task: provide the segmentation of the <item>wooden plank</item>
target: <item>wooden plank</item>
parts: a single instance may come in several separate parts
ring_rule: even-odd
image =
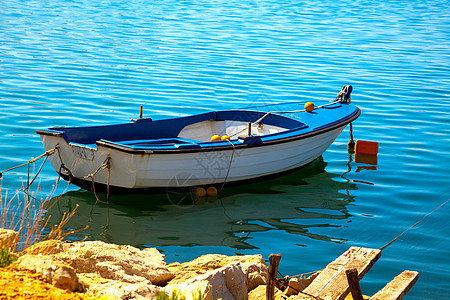
[[[398,300],[402,299],[418,280],[419,274],[418,272],[405,270],[401,274],[397,276],[382,289],[369,299],[371,300]]]
[[[361,280],[364,275],[368,272],[373,265],[381,256],[381,250],[358,247],[352,247],[344,253],[326,267],[304,291],[305,294],[301,294],[295,299],[314,299],[314,297],[330,300],[338,299],[343,300],[349,292],[349,286],[347,281],[346,270],[356,268],[358,271],[358,279]]]

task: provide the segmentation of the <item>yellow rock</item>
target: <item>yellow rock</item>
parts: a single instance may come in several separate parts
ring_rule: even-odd
[[[258,287],[252,290],[248,293],[248,299],[251,300],[262,300],[266,299],[266,285],[259,285]],[[279,289],[275,287],[274,290],[274,299],[277,300],[283,300],[282,293]]]
[[[170,281],[169,284],[175,284],[184,282],[212,270],[220,268],[234,262],[240,262],[242,266],[243,270],[247,277],[247,287],[248,291],[253,289],[262,284],[265,284],[268,277],[267,265],[261,255],[228,256],[216,254],[206,254],[192,261],[181,264],[177,262],[169,264],[168,268],[176,277]]]
[[[42,254],[43,255],[47,255],[56,254],[62,252],[63,250],[62,242],[59,240],[46,240],[33,245],[24,250],[24,253],[34,255]]]
[[[13,230],[0,228],[0,248],[12,248],[13,251],[13,249],[17,245],[19,238],[19,233]]]
[[[344,300],[353,300],[352,294],[350,292],[345,298]],[[366,300],[370,299],[370,297],[365,295],[363,295],[363,299]]]

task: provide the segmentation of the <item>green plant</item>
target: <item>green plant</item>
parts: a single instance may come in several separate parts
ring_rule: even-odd
[[[10,252],[8,248],[1,248],[0,251],[0,267],[5,267],[16,261],[18,259],[16,255]]]
[[[193,299],[198,300],[203,300],[203,296],[200,290],[198,293],[199,294],[193,295]]]
[[[156,299],[159,300],[186,300],[186,298],[183,294],[178,292],[177,290],[173,290],[172,293],[172,295],[170,297],[166,295],[163,291],[156,294]],[[193,294],[193,295],[192,299],[197,300],[203,300],[203,296],[201,292],[200,291],[197,293]]]

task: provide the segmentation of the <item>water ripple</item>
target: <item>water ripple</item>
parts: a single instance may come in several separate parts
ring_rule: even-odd
[[[44,151],[35,130],[52,126],[70,126],[126,122],[138,116],[140,104],[144,106],[144,115],[159,118],[276,102],[323,99],[333,99],[344,84],[353,84],[352,100],[362,109],[362,115],[354,124],[356,139],[378,140],[380,148],[377,166],[356,164],[346,152],[348,133],[344,132],[323,156],[326,165],[319,173],[269,186],[279,194],[273,197],[251,188],[232,192],[224,200],[247,207],[244,200],[251,202],[258,198],[287,204],[279,213],[279,219],[241,220],[252,237],[243,243],[240,234],[226,235],[224,245],[189,247],[163,245],[169,256],[184,252],[189,253],[181,259],[207,251],[225,252],[245,244],[246,253],[277,252],[277,245],[284,249],[283,257],[291,266],[302,265],[305,273],[326,264],[350,244],[378,247],[403,230],[450,195],[447,161],[450,150],[450,30],[450,14],[447,1],[353,1],[350,5],[341,1],[211,1],[177,0],[145,2],[141,0],[119,1],[6,1],[2,2],[0,19],[0,170],[24,161]],[[435,279],[432,265],[437,261],[446,261],[443,256],[450,243],[444,230],[449,225],[442,213],[395,244],[384,256],[379,269],[367,275],[366,293],[375,292],[384,280],[399,274],[391,265],[400,265],[421,271],[421,281],[410,293],[410,299],[447,298],[449,277]],[[23,169],[3,178],[3,187],[15,190],[28,171]],[[50,189],[56,178],[54,171],[46,166],[41,185]],[[296,203],[299,214],[298,219],[283,220],[283,214],[291,216],[289,201]],[[338,187],[323,201],[323,187],[338,182]],[[304,200],[305,192],[309,199],[322,199],[319,208]],[[308,213],[324,217],[315,223],[307,220]],[[146,241],[137,239],[133,242],[156,246],[158,239]],[[285,268],[284,273],[295,274],[302,271]],[[327,214],[328,203],[339,206]],[[330,220],[332,214],[345,217]],[[262,204],[259,208],[263,213],[267,208]],[[416,253],[427,252],[427,257],[420,256]]]

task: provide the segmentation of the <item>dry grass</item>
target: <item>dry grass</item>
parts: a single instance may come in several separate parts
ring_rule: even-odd
[[[65,213],[59,223],[55,225],[49,230],[46,228],[51,216],[45,216],[45,214],[52,206],[56,204],[67,189],[69,182],[63,193],[58,197],[53,197],[57,187],[57,182],[52,188],[49,194],[45,198],[39,185],[33,193],[22,184],[21,188],[16,190],[14,194],[8,194],[8,191],[3,189],[2,181],[0,181],[0,228],[14,230],[16,233],[12,239],[7,239],[6,243],[0,239],[0,263],[2,263],[0,270],[0,299],[16,300],[21,299],[43,299],[66,300],[89,300],[98,299],[98,297],[81,293],[70,292],[56,287],[46,282],[37,274],[28,270],[21,269],[15,264],[11,264],[21,254],[15,254],[21,252],[38,242],[54,240],[62,240],[74,231],[64,232],[63,228],[76,211],[76,207],[71,213]],[[43,248],[39,253],[44,255],[46,250]],[[109,299],[107,296],[100,299]]]
[[[57,188],[57,183],[54,184],[49,194],[44,198],[40,185],[32,192],[22,184],[21,188],[16,190],[14,194],[8,196],[8,190],[3,190],[2,181],[0,181],[0,228],[9,229],[13,230],[18,233],[14,239],[7,245],[0,245],[2,247],[7,247],[10,252],[18,253],[40,241],[51,240],[62,240],[75,231],[64,232],[63,228],[70,219],[75,213],[78,206],[70,213],[64,213],[61,221],[57,224],[53,226],[47,234],[43,234],[51,217],[51,216],[45,217],[45,213],[54,205],[56,204],[67,189],[70,183],[69,182],[60,197],[52,198]]]

